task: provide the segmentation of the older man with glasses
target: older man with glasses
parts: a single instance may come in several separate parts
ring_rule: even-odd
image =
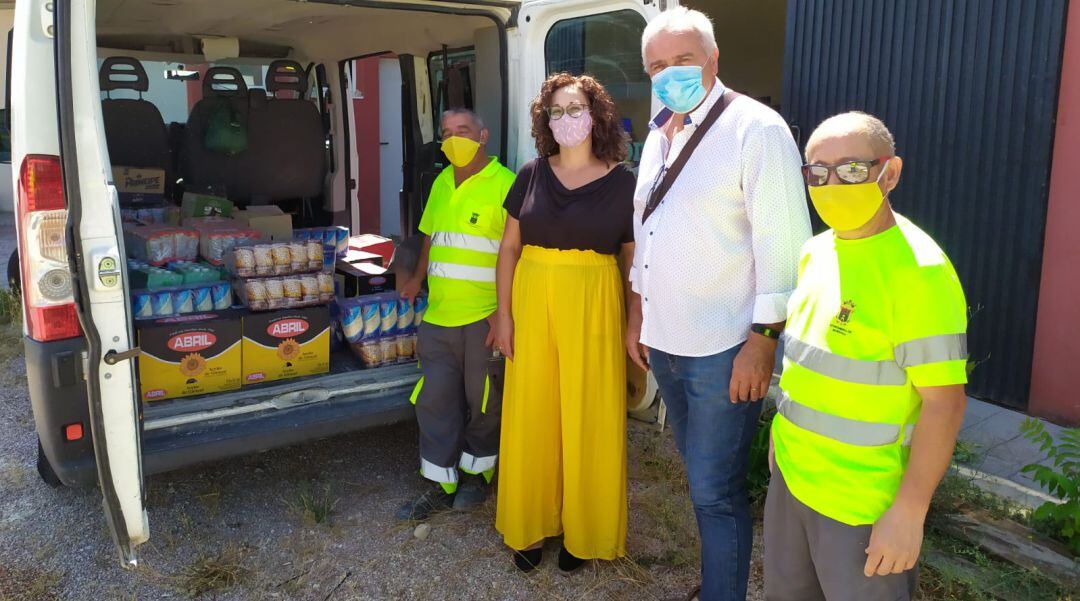
[[[646,26],[642,42],[644,67],[652,79],[653,92],[666,107],[656,115],[642,153],[635,202],[636,251],[627,342],[629,355],[642,367],[650,366],[658,383],[687,472],[702,545],[702,586],[688,597],[709,601],[745,599],[752,544],[752,522],[745,487],[748,454],[764,396],[769,387],[788,298],[796,283],[796,265],[801,246],[810,236],[809,217],[799,171],[800,157],[787,125],[777,113],[760,103],[731,91],[717,77],[718,52],[710,20],[700,12],[676,7],[661,14]]]
[[[774,450],[773,473],[765,508],[765,597],[770,601],[904,601],[913,598],[925,517],[934,491],[948,467],[965,408],[967,308],[962,287],[947,256],[927,233],[893,211],[887,197],[899,182],[902,166],[891,133],[879,119],[863,113],[846,113],[825,120],[808,139],[803,173],[814,207],[830,229],[807,243],[800,261],[798,285],[790,300],[785,339],[784,371],[771,440]]]

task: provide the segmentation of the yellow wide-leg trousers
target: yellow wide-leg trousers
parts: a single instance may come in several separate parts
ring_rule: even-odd
[[[610,560],[625,555],[627,517],[625,317],[622,277],[614,256],[587,251],[563,251],[526,246],[516,269],[513,288],[514,360],[507,362],[503,410],[496,526],[509,547],[520,550],[563,533],[565,548],[578,558]]]

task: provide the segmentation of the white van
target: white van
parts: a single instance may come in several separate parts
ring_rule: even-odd
[[[148,474],[402,420],[412,416],[408,395],[420,373],[412,364],[363,371],[349,355],[332,356],[330,373],[201,396],[141,403],[135,366],[137,353],[120,207],[111,167],[139,162],[165,169],[173,195],[210,177],[234,178],[237,194],[287,206],[297,227],[334,224],[360,232],[409,235],[415,230],[429,182],[439,170],[436,133],[439,111],[450,102],[475,107],[492,129],[491,151],[513,170],[534,155],[528,107],[548,72],[564,70],[596,74],[614,95],[637,150],[645,137],[652,108],[648,80],[640,65],[640,35],[647,21],[674,0],[17,0],[10,64],[12,149],[29,389],[39,438],[39,472],[49,483],[71,485],[99,481],[109,524],[125,565],[136,565],[136,547],[150,538],[142,478]],[[277,115],[261,134],[268,152],[255,164],[203,156],[187,141],[199,126],[199,102],[210,95],[241,98],[255,110],[274,106]],[[275,69],[303,75],[292,86],[271,85]]]

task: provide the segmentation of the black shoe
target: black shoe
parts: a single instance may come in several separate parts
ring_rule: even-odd
[[[486,481],[482,475],[471,475],[465,474],[462,479],[454,496],[453,505],[453,509],[458,510],[467,510],[481,505],[486,499],[488,495],[490,486]]]
[[[543,550],[541,546],[537,548],[521,551],[514,551],[513,556],[513,560],[516,567],[523,573],[529,573],[539,566],[543,557]]]
[[[418,521],[427,519],[433,512],[449,509],[453,506],[454,495],[448,494],[440,486],[427,491],[415,499],[402,505],[396,513],[395,518],[400,521]]]
[[[564,547],[562,547],[559,554],[558,561],[558,568],[564,572],[573,572],[582,566],[587,561],[573,555]]]

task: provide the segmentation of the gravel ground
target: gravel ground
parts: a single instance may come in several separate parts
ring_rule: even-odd
[[[425,484],[416,473],[415,425],[408,424],[368,431],[148,478],[151,541],[141,547],[138,571],[121,570],[103,519],[98,489],[53,489],[40,482],[34,467],[36,443],[22,360],[18,356],[0,368],[0,556],[0,599],[314,599],[679,599],[697,580],[696,536],[683,473],[668,433],[638,422],[631,425],[631,506],[628,551],[634,561],[592,564],[570,577],[558,572],[553,560],[557,542],[550,543],[545,564],[531,576],[517,574],[493,526],[493,500],[477,511],[443,514],[431,520],[432,531],[424,541],[415,538],[411,527],[396,524],[391,517],[399,502],[424,490]],[[761,577],[756,565],[751,586],[757,596]]]

